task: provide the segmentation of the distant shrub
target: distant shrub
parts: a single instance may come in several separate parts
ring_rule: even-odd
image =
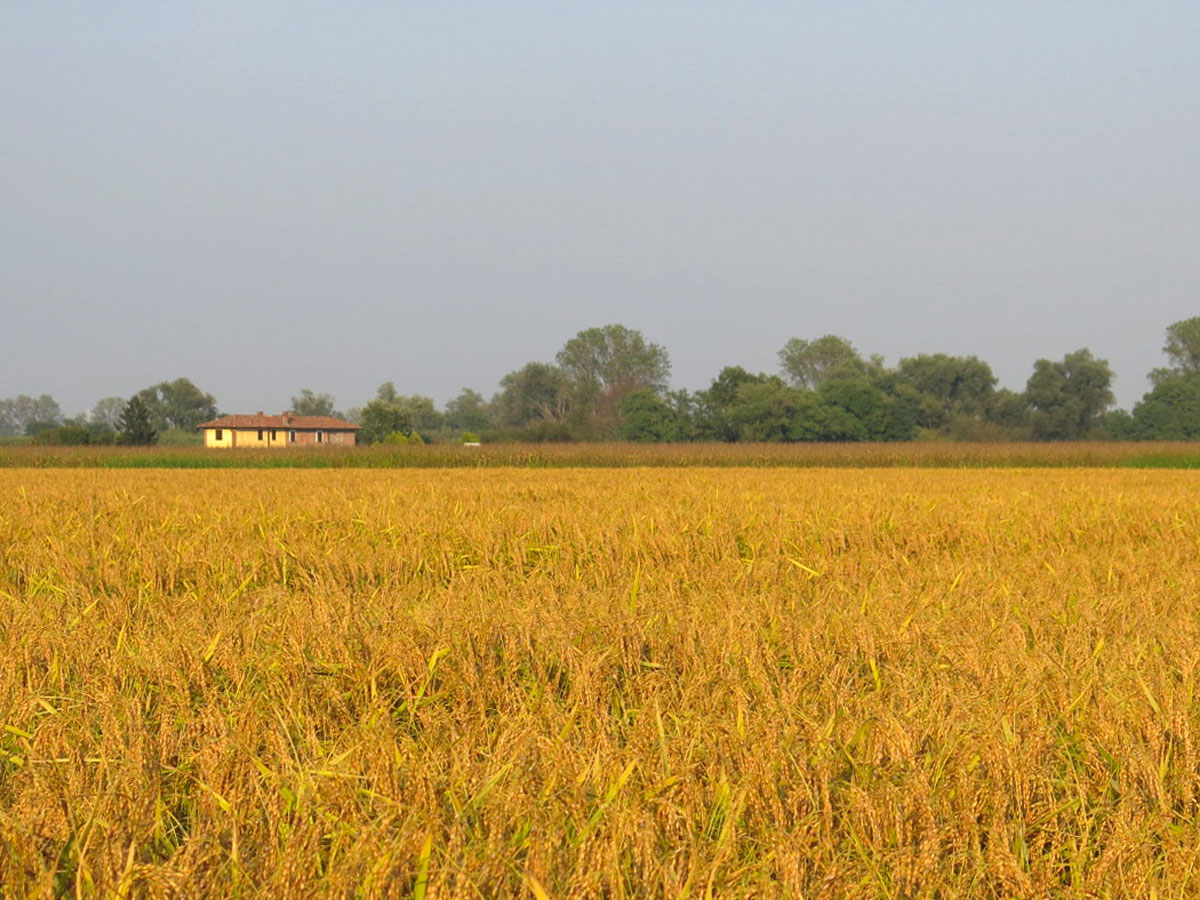
[[[86,428],[75,425],[63,425],[42,429],[35,434],[34,442],[40,444],[62,446],[80,446],[89,444],[91,436]]]
[[[199,446],[203,444],[203,436],[199,430],[192,429],[172,428],[158,434],[157,443],[166,446]]]
[[[462,433],[461,439],[461,443],[466,444],[476,444],[481,442],[480,436],[472,432],[466,431]]]
[[[573,441],[574,437],[568,424],[564,422],[545,421],[531,423],[525,426],[520,433],[520,440],[538,443],[568,443]]]
[[[34,420],[27,424],[25,430],[25,436],[34,438],[36,442],[40,436],[48,432],[53,431],[60,426],[60,422],[51,420]]]

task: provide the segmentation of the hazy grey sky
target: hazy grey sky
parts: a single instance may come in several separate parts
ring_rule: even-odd
[[[501,376],[531,360],[549,360],[578,329],[620,321],[670,350],[676,387],[703,388],[725,364],[772,371],[786,339],[836,333],[891,362],[923,351],[979,355],[1007,386],[1022,387],[1035,361],[1087,346],[1114,365],[1119,403],[1128,406],[1143,394],[1167,324],[1200,312],[1200,4],[1189,2],[589,2],[81,3],[12,1],[0,11],[0,397],[49,391],[69,413],[181,374],[216,395],[223,411],[280,410],[301,387],[333,393],[342,407],[362,404],[383,380],[443,402],[468,385],[490,396]]]

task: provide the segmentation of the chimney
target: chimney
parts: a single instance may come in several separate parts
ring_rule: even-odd
[[[257,411],[257,415],[261,417],[261,416],[265,415],[264,414],[262,410],[258,410],[260,411]]]

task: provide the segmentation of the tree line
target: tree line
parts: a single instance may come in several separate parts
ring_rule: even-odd
[[[76,444],[156,443],[162,435],[176,443],[196,442],[196,426],[217,416],[217,406],[214,396],[202,391],[188,378],[179,378],[147,387],[128,398],[112,396],[99,399],[89,412],[70,417],[64,416],[58,403],[47,393],[35,398],[23,395],[0,401],[0,437],[27,436],[47,443]]]
[[[504,376],[490,399],[468,387],[440,410],[430,397],[403,394],[389,381],[364,406],[339,412],[331,395],[304,389],[291,398],[291,410],[300,415],[336,416],[361,425],[360,441],[401,443],[474,439],[490,441],[814,441],[1171,439],[1200,439],[1200,316],[1169,325],[1163,350],[1168,364],[1149,373],[1151,389],[1131,410],[1113,410],[1112,369],[1084,347],[1056,360],[1038,359],[1022,392],[999,387],[990,365],[976,357],[933,353],[903,358],[891,368],[878,356],[863,356],[847,339],[833,335],[788,341],[779,352],[779,370],[770,374],[727,365],[702,391],[670,390],[670,355],[637,331],[617,324],[585,329],[566,342],[553,362],[532,362]],[[216,400],[185,377],[147,387],[130,398],[105,397],[90,412],[68,419],[50,395],[0,400],[0,436],[24,435],[54,443],[112,443],[195,442],[197,425],[217,416]]]

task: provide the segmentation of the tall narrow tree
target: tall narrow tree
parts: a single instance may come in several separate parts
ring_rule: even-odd
[[[158,435],[152,423],[150,411],[140,395],[134,395],[127,403],[118,420],[118,429],[121,435],[123,443],[136,446],[148,446],[156,443]]]

